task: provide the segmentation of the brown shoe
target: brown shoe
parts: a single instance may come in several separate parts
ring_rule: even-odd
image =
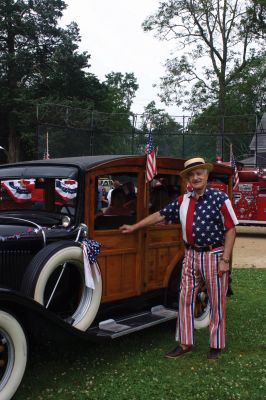
[[[221,351],[223,350],[216,348],[210,348],[209,352],[207,356],[208,359],[212,361],[214,361],[218,360],[218,359],[221,354]]]
[[[191,346],[189,346],[185,348],[182,348],[179,344],[176,348],[166,354],[165,357],[168,358],[174,359],[187,353],[190,351],[191,351]]]

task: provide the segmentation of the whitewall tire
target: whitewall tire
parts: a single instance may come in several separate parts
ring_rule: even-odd
[[[92,289],[85,286],[85,279],[83,257],[82,249],[78,243],[70,242],[59,242],[47,246],[38,253],[31,262],[28,267],[22,283],[22,291],[27,295],[32,297],[38,302],[64,319],[76,328],[83,331],[87,330],[92,323],[98,311],[101,300],[102,290],[102,283],[101,276],[96,274],[97,264],[92,269],[92,273],[95,289]]]
[[[0,400],[8,400],[12,399],[22,380],[26,368],[28,351],[27,348],[27,340],[22,326],[14,316],[8,312],[0,310],[0,315]]]

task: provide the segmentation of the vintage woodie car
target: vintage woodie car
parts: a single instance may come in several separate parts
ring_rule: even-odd
[[[178,291],[184,253],[180,224],[160,224],[125,235],[120,233],[119,228],[122,224],[131,224],[160,209],[186,190],[186,183],[181,180],[178,172],[183,169],[184,160],[170,157],[157,157],[158,174],[150,183],[146,182],[146,156],[110,156],[106,155],[31,161],[0,166],[0,392],[3,399],[10,399],[18,388],[26,367],[28,348],[27,337],[38,340],[74,337],[93,340],[100,340],[117,337],[176,318],[178,303]],[[209,179],[211,184],[232,194],[232,168],[216,163]],[[199,296],[195,321],[195,328],[208,324],[208,300],[203,288]],[[111,206],[104,202],[102,190],[102,177],[118,186],[111,192]],[[85,262],[85,252],[89,261]]]

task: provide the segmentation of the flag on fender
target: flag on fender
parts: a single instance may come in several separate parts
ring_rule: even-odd
[[[146,179],[149,183],[157,173],[156,161],[157,149],[154,145],[152,132],[151,129],[150,130],[146,147],[146,151],[145,151],[147,155],[146,166]]]

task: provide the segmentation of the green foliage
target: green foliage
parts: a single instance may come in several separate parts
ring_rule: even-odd
[[[264,34],[265,36],[266,28],[266,0],[254,0],[250,2],[250,6],[248,10],[248,15],[250,23],[251,28],[255,34]]]
[[[188,127],[188,132],[194,136],[190,138],[190,150],[196,154],[202,154],[210,160],[215,161],[215,155],[223,155],[224,160],[229,160],[230,156],[230,145],[233,144],[234,153],[237,159],[245,158],[250,154],[249,145],[256,130],[257,120],[256,114],[260,117],[266,110],[266,72],[265,68],[266,60],[266,53],[250,60],[244,69],[236,74],[234,79],[228,86],[225,98],[225,115],[220,115],[217,103],[207,107],[201,112],[196,112]],[[198,104],[198,109],[200,109],[200,100],[203,105],[203,96],[200,92],[201,88],[197,91],[194,86],[194,104]],[[208,139],[208,147],[204,147],[204,140]],[[189,157],[192,153],[186,153],[185,156]],[[185,148],[188,149],[187,142]]]
[[[175,44],[174,57],[166,61],[166,76],[161,79],[161,98],[167,104],[174,103],[179,105],[183,104],[191,111],[196,112],[214,105],[218,108],[218,115],[226,115],[226,98],[231,86],[237,83],[240,76],[248,73],[252,74],[247,67],[252,63],[254,58],[264,57],[265,53],[264,48],[265,16],[266,8],[263,2],[229,0],[225,1],[202,1],[169,0],[161,2],[156,13],[145,20],[143,24],[144,31],[153,31],[161,40],[172,40]],[[252,103],[249,108],[254,104],[254,99],[250,99]]]
[[[218,362],[207,361],[208,331],[204,329],[196,332],[196,345],[194,351],[179,360],[164,359],[164,354],[174,347],[175,323],[169,323],[102,344],[92,344],[86,341],[68,345],[54,346],[51,342],[42,347],[34,347],[25,377],[15,397],[16,400],[40,400],[44,399],[59,400],[109,399],[120,400],[193,400],[202,399],[215,400],[219,399],[230,400],[265,400],[265,381],[266,361],[265,357],[266,341],[265,329],[266,319],[265,309],[266,305],[265,293],[266,277],[266,269],[234,269],[233,274],[233,285],[234,295],[227,300],[227,339],[226,348]]]
[[[51,158],[82,155],[103,154],[128,154],[132,153],[129,134],[131,136],[132,128],[129,113],[120,113],[112,112],[113,103],[109,100],[109,104],[104,98],[101,105],[102,109],[106,108],[109,112],[95,110],[92,103],[83,101],[73,100],[63,101],[59,99],[51,99],[51,103],[39,103],[38,108],[39,157],[42,157],[45,146],[45,140],[46,132],[49,132],[49,145]]]
[[[5,0],[0,3],[0,30],[1,38],[0,57],[1,61],[0,74],[0,84],[1,94],[0,98],[1,108],[1,119],[5,128],[1,133],[2,137],[6,138],[5,142],[8,144],[10,160],[14,161],[18,159],[20,146],[19,133],[23,104],[27,99],[32,98],[31,92],[38,84],[42,83],[47,73],[51,67],[51,60],[57,48],[63,45],[65,39],[69,33],[58,27],[57,22],[66,6],[64,1],[58,0],[44,1],[40,0],[24,1]]]
[[[129,111],[131,107],[135,93],[139,87],[136,78],[133,73],[127,73],[123,74],[119,72],[112,72],[108,74],[107,73],[105,82],[108,88],[108,94],[111,98],[114,103],[116,110],[122,112]]]
[[[155,146],[158,148],[158,155],[165,156],[171,155],[174,156],[182,156],[182,139],[183,127],[177,122],[163,109],[157,109],[154,100],[145,107],[144,112],[142,124],[141,128],[143,132],[147,139],[148,134],[151,128],[153,134]],[[146,143],[143,143],[141,151],[144,155]]]
[[[76,23],[72,23],[65,28],[59,27],[58,21],[67,5],[61,0],[17,0],[5,0],[0,3],[0,106],[0,137],[1,145],[8,149],[10,161],[36,157],[36,131],[45,133],[49,127],[51,131],[51,144],[55,150],[52,156],[70,155],[76,149],[76,154],[89,154],[97,149],[101,153],[100,143],[103,142],[104,151],[121,148],[121,144],[127,141],[123,138],[113,138],[109,135],[107,141],[103,136],[108,129],[111,133],[119,130],[124,131],[130,128],[130,107],[138,86],[133,73],[125,74],[109,73],[105,82],[100,82],[96,76],[88,72],[90,56],[86,52],[80,53],[78,47],[80,40],[79,29]],[[101,124],[92,134],[97,137],[93,149],[91,142],[93,121],[102,119]],[[116,122],[113,113],[121,113]],[[112,120],[107,128],[106,119]]]
[[[235,74],[235,78],[228,86],[226,97],[226,115],[230,115],[234,114],[239,115],[251,114],[256,112],[261,113],[266,112],[266,71],[265,67],[266,63],[266,51],[261,56],[255,57],[251,59],[243,70]]]

